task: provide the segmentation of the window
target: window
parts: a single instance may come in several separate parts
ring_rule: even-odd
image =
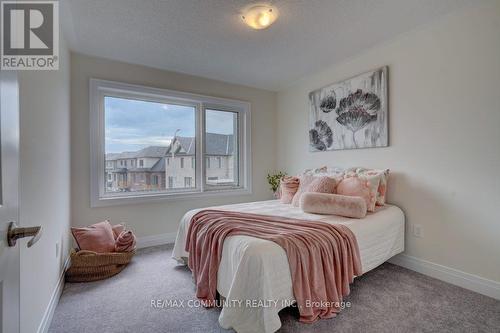
[[[235,187],[239,186],[239,125],[239,112],[217,110],[213,109],[207,109],[205,120],[205,134],[206,142],[205,153],[209,155],[219,155],[216,159],[218,164],[218,168],[210,169],[210,163],[208,163],[206,173],[207,185],[219,187],[226,186]],[[226,168],[222,169],[222,158],[228,161]]]
[[[93,207],[172,198],[185,198],[239,193],[244,194],[251,193],[250,150],[250,107],[248,103],[238,101],[92,79],[90,85],[91,139],[91,203]],[[134,186],[127,176],[134,171],[134,166],[143,169],[148,175],[142,186]],[[119,174],[119,179],[110,186],[106,186],[106,166],[117,162],[120,167],[114,166],[113,174]],[[150,183],[156,186],[146,186],[149,175],[154,172]],[[191,159],[191,168],[185,166],[186,158]],[[164,174],[161,182],[159,172]]]

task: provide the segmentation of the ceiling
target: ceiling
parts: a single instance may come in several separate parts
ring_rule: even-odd
[[[406,32],[466,5],[471,0],[278,0],[269,2],[278,8],[280,15],[277,21],[268,29],[259,31],[251,29],[242,23],[239,17],[240,9],[256,1],[230,0],[65,0],[61,2],[63,28],[71,49],[76,52],[159,68],[275,91],[283,89],[304,76],[320,71],[322,67],[338,63],[368,48]]]

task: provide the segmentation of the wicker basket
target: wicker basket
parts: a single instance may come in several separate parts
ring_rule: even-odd
[[[111,277],[122,271],[131,260],[135,253],[135,251],[130,252],[98,253],[85,250],[76,251],[74,249],[71,253],[71,265],[64,275],[67,282],[86,282],[99,280]]]

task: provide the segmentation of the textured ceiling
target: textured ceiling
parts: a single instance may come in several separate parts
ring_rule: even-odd
[[[271,90],[280,90],[306,75],[319,71],[322,67],[342,61],[368,48],[426,23],[472,2],[471,0],[278,0],[269,2],[278,7],[280,16],[273,26],[265,30],[252,30],[243,24],[238,15],[241,9],[254,1],[232,0],[62,0],[63,28],[72,50],[85,54],[108,58]]]

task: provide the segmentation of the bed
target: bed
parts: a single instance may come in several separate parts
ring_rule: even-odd
[[[294,302],[290,269],[285,251],[278,245],[270,241],[248,236],[233,236],[225,239],[217,279],[217,290],[230,306],[223,307],[219,319],[219,324],[226,329],[232,328],[238,332],[274,332],[282,326],[278,312]],[[292,218],[344,224],[355,234],[359,248],[363,273],[368,272],[404,250],[404,215],[401,209],[392,205],[378,206],[376,212],[370,213],[363,219],[353,219],[331,215],[320,215],[304,213],[300,208],[281,203],[277,200],[264,201],[212,207],[214,209],[287,217]],[[192,217],[202,209],[195,209],[185,214],[180,223],[172,255],[179,263],[184,264],[189,254],[185,250],[187,230]],[[244,300],[245,307],[233,300]]]

